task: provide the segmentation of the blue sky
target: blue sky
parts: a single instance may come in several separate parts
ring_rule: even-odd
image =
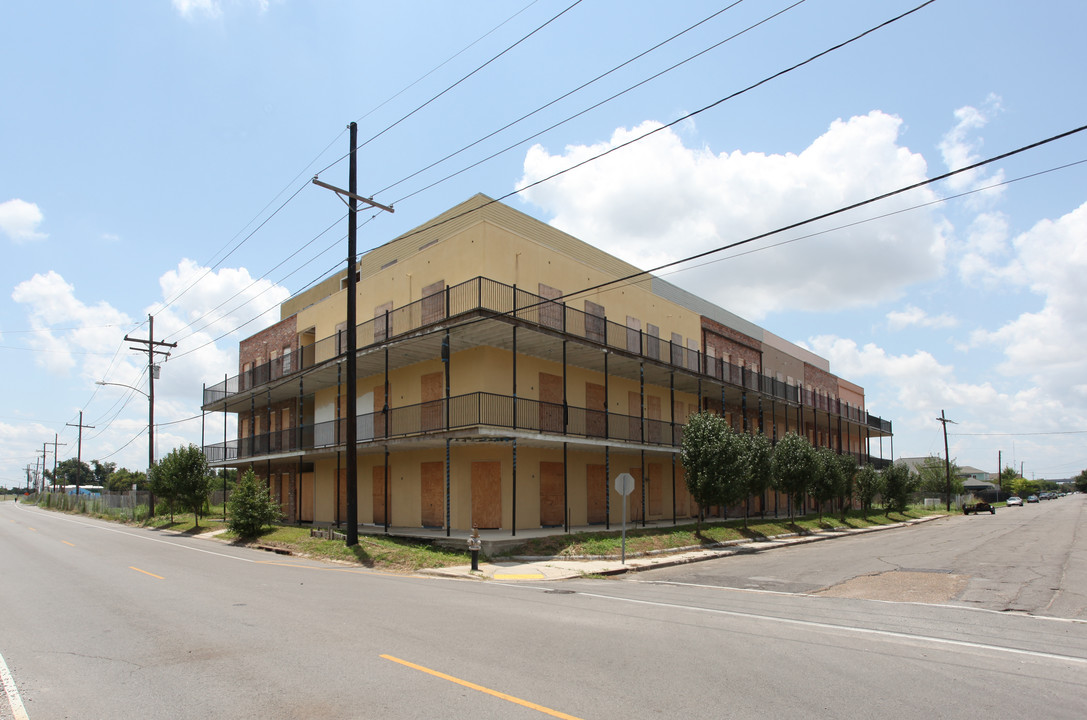
[[[343,205],[307,178],[346,184],[347,123],[360,122],[360,191],[397,206],[360,229],[360,249],[378,245],[480,191],[497,198],[725,98],[911,9],[917,2],[854,0],[742,1],[683,35],[432,169],[424,168],[629,60],[731,4],[722,2],[361,2],[277,0],[147,0],[139,3],[7,2],[0,9],[0,298],[0,368],[7,379],[0,416],[0,485],[21,484],[44,444],[59,436],[61,460],[75,455],[79,411],[85,424],[82,455],[141,470],[147,466],[146,399],[123,388],[96,386],[98,380],[146,388],[145,361],[122,337],[148,337],[147,315],[155,315],[155,338],[178,343],[156,384],[157,455],[201,438],[200,388],[237,372],[237,342],[275,320],[278,302],[342,265]],[[951,454],[959,463],[994,472],[998,455],[1038,479],[1071,477],[1087,467],[1087,322],[1081,286],[1087,267],[1087,164],[1058,167],[1087,160],[1086,132],[952,178],[665,276],[829,360],[833,372],[865,387],[868,410],[895,423],[894,457],[943,453],[940,410],[951,419]],[[644,267],[685,257],[887,192],[1084,125],[1087,5],[1066,0],[1025,3],[939,0],[900,21],[607,156],[508,198],[508,204]],[[209,442],[223,437],[223,418],[209,415],[203,426]],[[720,42],[716,47],[643,84],[647,79]],[[491,160],[437,182],[510,146]]]

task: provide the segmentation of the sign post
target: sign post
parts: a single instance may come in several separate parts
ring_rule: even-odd
[[[633,491],[635,484],[633,476],[628,473],[621,473],[615,479],[615,489],[623,498],[622,505],[623,509],[622,514],[622,534],[621,557],[621,563],[625,564],[626,521],[626,512],[627,502],[625,498]]]

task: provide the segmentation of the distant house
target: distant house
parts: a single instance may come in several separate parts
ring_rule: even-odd
[[[997,490],[997,486],[989,481],[992,476],[988,473],[971,466],[959,466],[957,475],[963,482],[963,488],[965,492],[974,493]],[[907,466],[912,474],[919,475],[920,469],[931,457],[918,457],[900,458],[895,460],[895,464],[901,464]]]

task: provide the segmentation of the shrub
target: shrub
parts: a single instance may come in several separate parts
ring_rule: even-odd
[[[280,509],[271,496],[267,487],[256,479],[251,469],[243,474],[230,496],[228,503],[228,527],[239,536],[245,538],[258,536],[265,526],[272,525],[280,519],[281,515]]]

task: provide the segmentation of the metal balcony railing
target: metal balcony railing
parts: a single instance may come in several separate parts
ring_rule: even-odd
[[[357,325],[357,343],[360,350],[415,332],[428,325],[476,313],[511,316],[521,321],[670,365],[676,369],[699,374],[785,402],[826,411],[889,433],[890,423],[824,394],[805,389],[704,354],[699,351],[540,296],[487,278],[477,277]],[[263,364],[203,390],[205,406],[300,372],[343,355],[346,332],[342,332],[302,347],[298,351]]]
[[[576,436],[666,446],[678,446],[682,438],[682,424],[614,413],[491,393],[477,392],[440,400],[358,415],[356,441],[362,443],[481,427],[529,431],[560,436]],[[346,423],[342,418],[237,439],[204,446],[204,452],[210,463],[218,463],[284,453],[290,454],[336,447],[346,442]]]

